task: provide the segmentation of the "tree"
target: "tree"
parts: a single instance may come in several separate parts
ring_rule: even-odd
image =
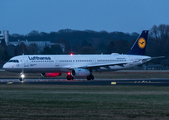
[[[7,51],[5,50],[2,56],[2,60],[7,61],[11,58],[9,57]]]
[[[114,41],[113,41],[109,42],[109,43],[107,47],[107,51],[108,53],[112,53],[115,52],[115,45]]]
[[[72,46],[75,46],[77,42],[78,43],[83,46],[81,47],[85,46],[89,46],[90,45],[86,45],[91,43],[92,46],[96,49],[96,48],[99,44],[100,43],[105,43],[103,44],[107,45],[107,40],[122,40],[122,39],[127,41],[138,38],[137,37],[137,33],[127,34],[129,33],[117,32],[111,32],[109,33],[105,31],[101,31],[99,32],[91,30],[85,30],[85,31],[66,29],[62,29],[57,32],[53,32],[47,33],[43,32],[39,33],[39,32],[34,30],[29,33],[30,34],[25,35],[13,34],[9,36],[11,42],[12,41],[24,40],[35,41],[49,41],[53,42],[58,41],[56,42],[61,43],[65,45],[65,53],[70,53],[72,50]],[[85,44],[82,42],[86,42]]]
[[[150,33],[150,35],[149,35],[152,39],[157,40],[165,40],[169,38],[169,25],[166,25],[162,24],[158,26],[155,25],[151,28]]]
[[[40,53],[43,54],[51,54],[52,53],[50,48],[51,47],[47,46],[43,48],[45,49]]]
[[[155,25],[151,28],[149,37],[150,43],[151,46],[147,48],[149,49],[147,50],[149,55],[154,56],[159,56],[163,55],[167,57],[168,59],[169,57],[169,50],[168,52],[169,44],[169,25],[166,25],[162,24],[158,26]]]
[[[120,54],[125,53],[126,53],[126,50],[128,52],[130,50],[128,41],[124,40],[115,40],[113,41],[112,41],[109,43],[107,49],[108,47],[108,53],[122,53]]]
[[[60,38],[59,43],[63,43],[61,44],[65,45],[65,53],[71,53],[72,52],[72,48],[68,40],[62,39],[61,40]]]
[[[28,46],[29,54],[37,54],[38,52],[38,47],[36,43],[32,43],[34,44],[31,44]]]
[[[55,44],[53,45],[51,45],[51,47],[48,46],[44,48],[44,52],[43,50],[41,54],[62,54],[63,53],[62,49],[59,45]]]
[[[28,35],[29,36],[35,36],[39,35],[39,32],[35,30],[31,31]]]
[[[28,54],[28,50],[26,45],[22,42],[19,44],[20,51],[21,49],[21,54],[24,54],[22,53],[27,54]]]
[[[62,54],[63,53],[62,49],[59,45],[55,44],[53,45],[51,45],[51,50],[52,54]]]
[[[0,47],[0,60],[3,60],[3,55],[5,51],[5,49],[1,44]]]
[[[97,53],[107,53],[107,49],[106,45],[102,42],[100,42],[96,49]]]
[[[93,47],[87,46],[85,46],[81,48],[79,53],[82,54],[95,54],[95,49]]]
[[[5,39],[2,39],[0,44],[1,44],[2,47],[6,48],[6,44]]]
[[[13,45],[8,45],[6,48],[7,53],[9,56],[10,57],[16,56],[15,55],[15,48],[17,48]]]
[[[15,51],[15,55],[28,54],[29,54],[27,47],[22,41],[20,44],[16,46]]]
[[[72,52],[78,54],[80,49],[81,49],[81,45],[78,43],[77,43],[73,46],[72,51]]]
[[[81,47],[88,46],[88,42],[85,40],[81,43]]]

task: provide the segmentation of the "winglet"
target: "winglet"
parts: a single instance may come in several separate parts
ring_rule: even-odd
[[[129,52],[126,54],[131,55],[145,55],[145,51],[147,43],[148,34],[148,30],[143,30],[141,34],[136,41]]]

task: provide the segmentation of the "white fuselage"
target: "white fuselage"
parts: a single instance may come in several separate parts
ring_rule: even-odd
[[[103,71],[110,71],[123,69],[130,68],[134,66],[139,65],[152,59],[148,56],[134,55],[124,55],[116,54],[112,54],[110,55],[22,55],[11,58],[3,67],[4,69],[8,71],[14,72],[35,73],[51,73],[53,72],[66,73],[71,71],[71,69],[76,68],[82,68],[93,65],[92,71],[98,71],[96,70]],[[122,67],[122,65],[114,65],[104,66],[104,65],[109,63],[124,63]]]

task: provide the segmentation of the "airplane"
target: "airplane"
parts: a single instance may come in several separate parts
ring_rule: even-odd
[[[94,80],[94,77],[92,73],[95,71],[112,71],[130,68],[144,63],[157,58],[163,58],[164,56],[155,57],[145,56],[145,51],[147,43],[148,34],[149,30],[143,30],[141,34],[137,39],[129,52],[126,54],[113,53],[111,54],[80,55],[75,55],[71,54],[69,55],[21,55],[13,57],[6,63],[3,65],[3,69],[7,71],[20,73],[21,75],[20,81],[24,81],[25,76],[24,73],[40,73],[44,77],[54,77],[59,76],[63,73],[67,73],[67,75],[66,79],[69,80],[73,80],[75,76],[76,77],[86,77],[88,81],[89,80]]]

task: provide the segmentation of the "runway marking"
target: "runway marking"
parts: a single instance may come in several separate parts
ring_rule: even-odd
[[[8,85],[13,84],[13,82],[7,82]]]
[[[113,84],[116,84],[116,82],[111,82],[111,86]]]

